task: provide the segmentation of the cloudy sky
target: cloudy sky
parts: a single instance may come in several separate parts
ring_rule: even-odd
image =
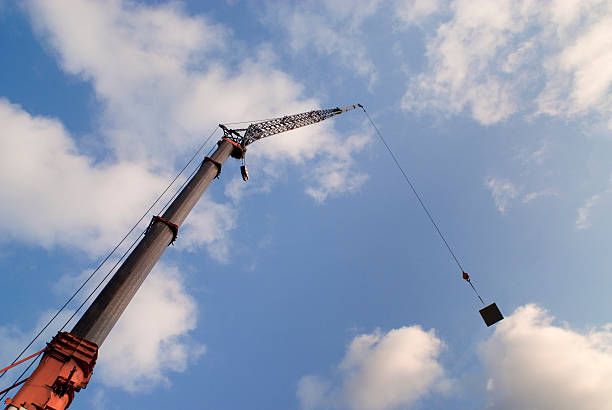
[[[612,3],[606,0],[496,1],[455,0],[323,1],[288,2],[227,0],[213,6],[197,1],[0,0],[0,185],[1,271],[0,364],[9,363],[126,233],[219,123],[246,121],[359,103],[365,106],[390,145],[487,303],[496,301],[507,319],[487,329],[478,314],[479,304],[363,113],[357,109],[317,125],[273,137],[250,146],[247,158],[251,180],[241,181],[238,161],[228,161],[219,180],[215,180],[103,346],[92,382],[75,398],[73,409],[141,409],[182,407],[220,409],[608,409],[612,400],[611,246],[612,161]],[[114,255],[30,350],[39,350],[60,328],[117,259]],[[129,238],[130,243],[185,179],[183,175]],[[2,389],[18,376],[19,368],[0,379]],[[204,149],[213,148],[218,132]]]

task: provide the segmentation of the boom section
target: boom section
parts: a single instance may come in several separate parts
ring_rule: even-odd
[[[316,110],[272,119],[256,123],[250,124],[247,128],[239,129],[228,129],[225,125],[219,124],[225,133],[224,137],[229,139],[244,147],[260,139],[316,123],[362,106],[358,104],[353,106],[338,107],[330,109]]]

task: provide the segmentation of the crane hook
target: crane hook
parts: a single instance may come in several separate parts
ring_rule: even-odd
[[[240,168],[241,174],[243,181],[247,182],[249,178],[248,171],[246,165],[246,163],[244,157],[242,159],[242,165]]]

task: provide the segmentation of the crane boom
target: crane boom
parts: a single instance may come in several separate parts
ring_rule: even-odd
[[[361,104],[322,110],[317,110],[286,116],[251,124],[247,128],[230,130],[225,126],[221,124],[220,126],[224,131],[226,137],[245,147],[258,140],[264,138],[287,131],[313,124],[343,113],[361,106]],[[245,132],[241,136],[240,132]]]
[[[243,158],[247,145],[266,137],[319,122],[360,106],[354,105],[346,107],[312,111],[254,123],[244,129],[230,129],[220,124],[225,136],[218,142],[217,150],[210,157],[206,157],[198,170],[164,213],[160,216],[154,216],[143,238],[129,255],[71,331],[58,333],[48,345],[38,366],[13,398],[6,399],[6,410],[62,410],[68,408],[76,393],[86,387],[92,375],[97,357],[98,350],[168,245],[176,240],[179,229],[210,183],[220,173],[222,165],[228,157]]]

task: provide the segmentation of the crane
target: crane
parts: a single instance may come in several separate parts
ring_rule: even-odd
[[[213,179],[220,174],[222,166],[229,156],[244,161],[241,170],[243,179],[249,179],[244,160],[247,146],[263,138],[316,123],[361,106],[361,104],[322,110],[316,110],[253,123],[246,128],[232,129],[220,124],[224,134],[217,144],[217,148],[211,156],[205,158],[197,171],[162,215],[153,217],[144,236],[75,325],[70,332],[60,332],[49,342],[36,369],[25,381],[15,396],[6,400],[6,410],[62,410],[69,407],[77,392],[86,387],[92,376],[100,347],[166,248],[177,239],[179,229]]]

